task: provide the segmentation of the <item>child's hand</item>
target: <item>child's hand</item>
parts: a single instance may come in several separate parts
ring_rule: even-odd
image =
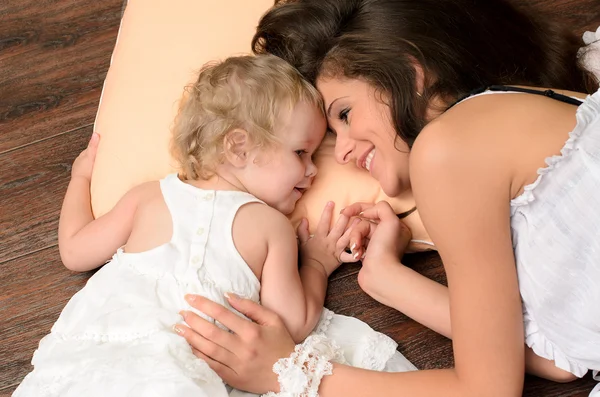
[[[372,297],[381,302],[388,291],[381,289],[383,284],[380,280],[390,280],[394,278],[396,266],[402,266],[401,259],[411,238],[410,230],[397,216],[387,202],[381,201],[375,205],[362,203],[356,203],[346,208],[341,212],[348,216],[358,216],[365,220],[355,227],[350,238],[351,246],[355,245],[358,252],[364,252],[361,269],[358,276],[358,281],[361,288]],[[365,250],[365,240],[368,244]]]
[[[350,218],[341,213],[334,226],[330,230],[331,220],[333,215],[334,203],[329,201],[325,207],[315,233],[313,236],[309,236],[308,223],[307,219],[303,219],[297,229],[300,245],[301,262],[313,261],[321,265],[328,277],[343,262],[349,261],[347,257],[351,254],[345,253],[345,249],[348,245],[350,240],[351,228],[347,228]]]
[[[100,138],[99,134],[93,133],[91,138],[86,149],[81,152],[75,160],[72,167],[71,176],[73,178],[78,177],[82,177],[91,182],[91,178],[94,164]]]

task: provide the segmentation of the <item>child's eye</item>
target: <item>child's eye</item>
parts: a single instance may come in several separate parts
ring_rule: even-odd
[[[350,109],[351,108],[343,108],[345,109],[341,110],[338,116],[339,120],[340,120],[347,124],[348,122],[348,116]]]

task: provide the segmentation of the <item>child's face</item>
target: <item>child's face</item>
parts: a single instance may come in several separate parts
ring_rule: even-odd
[[[312,155],[321,143],[326,131],[326,121],[319,109],[311,104],[300,101],[288,115],[277,132],[276,132],[282,143],[273,149],[257,151],[246,179],[246,186],[249,192],[286,215],[291,213],[295,207],[296,203],[306,189],[310,187],[318,169],[312,161]]]

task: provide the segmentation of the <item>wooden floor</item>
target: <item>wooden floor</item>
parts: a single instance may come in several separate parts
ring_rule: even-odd
[[[60,264],[57,246],[57,225],[61,201],[69,179],[71,163],[85,145],[91,133],[101,91],[116,38],[124,0],[1,0],[0,8],[0,396],[9,395],[31,369],[30,360],[41,337],[47,334],[67,300],[84,285],[90,274],[72,274]],[[399,342],[400,350],[419,368],[440,368],[452,365],[451,345],[448,341],[392,310],[379,305],[359,290],[356,280],[357,266],[347,266],[334,274],[326,305],[338,313],[356,316],[368,322],[376,329],[392,336]],[[529,0],[533,5],[565,21],[578,33],[600,26],[600,0]],[[595,383],[588,377],[564,386],[528,376],[524,396],[586,396]],[[439,258],[435,253],[411,255],[407,261],[418,270],[440,281],[445,281]]]

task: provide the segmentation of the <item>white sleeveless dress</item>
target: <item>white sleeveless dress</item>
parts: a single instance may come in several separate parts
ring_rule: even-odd
[[[237,211],[243,204],[260,201],[249,194],[230,191],[207,191],[185,184],[173,173],[160,181],[161,192],[173,219],[173,236],[168,243],[142,253],[127,253],[120,249],[109,262],[90,278],[85,287],[69,301],[49,334],[42,339],[32,361],[35,370],[28,374],[14,393],[13,397],[107,397],[133,396],[154,397],[182,396],[213,397],[247,394],[228,388],[204,361],[194,356],[186,341],[172,331],[172,325],[182,321],[178,311],[193,310],[184,300],[184,295],[189,293],[202,295],[229,308],[223,293],[230,291],[258,302],[260,294],[260,283],[236,249],[232,237],[232,224]],[[326,334],[342,347],[350,364],[376,370],[403,371],[416,369],[396,350],[397,344],[388,337],[372,330],[368,325],[354,318],[335,315],[325,308],[315,332]]]
[[[584,100],[578,107],[576,115],[577,123],[560,153],[546,159],[547,166],[538,170],[538,176],[535,182],[525,187],[523,193],[511,201],[511,230],[523,310],[526,344],[539,356],[554,361],[557,367],[581,377],[591,370],[595,379],[600,381],[600,264],[600,90]],[[488,91],[464,99],[469,100],[480,95],[507,94],[523,94],[510,91]],[[600,397],[600,384],[589,396]]]

